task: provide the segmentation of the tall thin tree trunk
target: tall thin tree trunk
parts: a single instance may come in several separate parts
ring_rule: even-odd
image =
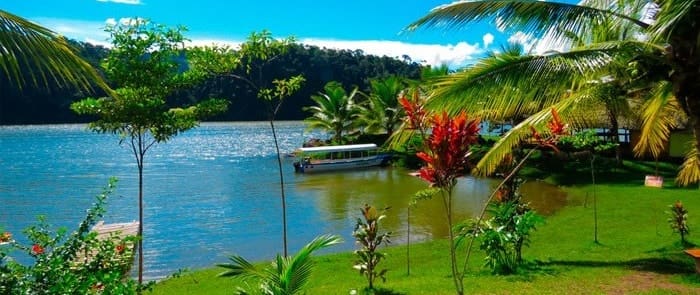
[[[442,192],[443,205],[445,207],[448,225],[448,234],[450,246],[450,254],[451,270],[454,282],[456,289],[458,295],[464,295],[463,278],[458,269],[457,266],[456,247],[454,234],[452,228],[453,228],[452,203],[452,188],[448,188],[447,192]]]
[[[697,118],[696,116],[693,121],[690,122],[693,122],[693,132],[695,143],[694,141],[694,146],[698,152],[699,154],[700,152],[700,107],[697,108],[699,113]],[[700,180],[696,180],[697,182],[698,187],[700,190]],[[700,170],[700,167],[697,167],[698,170]],[[700,106],[700,102],[697,104]]]
[[[273,119],[270,119],[270,125],[271,127],[276,150],[276,154],[278,165],[280,183],[281,199],[282,211],[283,233],[283,252],[285,257],[289,256],[288,255],[287,238],[287,231],[286,208],[286,199],[284,185],[284,180],[282,164],[280,153],[279,146]]]
[[[138,238],[138,250],[139,254],[138,271],[138,280],[139,288],[142,284],[143,280],[143,157],[138,165],[139,175],[139,215]]]
[[[407,209],[407,244],[406,248],[407,260],[406,259],[407,267],[407,275],[411,276],[410,275],[410,245],[411,241],[410,239],[411,235],[410,218],[411,206],[409,205]]]
[[[610,130],[609,134],[611,142],[616,144],[615,152],[616,162],[619,166],[622,162],[621,149],[620,145],[619,134],[619,123],[617,117],[617,113],[612,110],[608,110],[608,115],[610,122]]]
[[[591,167],[592,186],[593,192],[593,198],[594,220],[594,241],[595,243],[599,243],[598,238],[598,233],[597,212],[597,205],[596,190],[595,171],[594,167],[595,155],[593,150],[591,150],[591,163],[590,161]]]

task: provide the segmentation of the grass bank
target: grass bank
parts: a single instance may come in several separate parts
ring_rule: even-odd
[[[595,187],[598,215],[598,243],[594,242],[593,188],[590,184],[590,172],[583,168],[569,167],[560,175],[545,163],[533,164],[525,173],[532,177],[538,177],[554,182],[567,184],[565,190],[569,192],[568,205],[547,219],[533,235],[530,247],[524,250],[524,257],[529,263],[528,269],[517,275],[497,276],[482,267],[484,255],[478,248],[472,257],[465,283],[467,293],[479,294],[697,294],[700,290],[700,280],[694,271],[694,263],[683,253],[678,234],[673,234],[668,224],[666,212],[670,204],[680,199],[689,211],[690,242],[700,243],[700,233],[693,231],[700,228],[700,190],[674,188],[669,177],[676,167],[669,164],[661,164],[659,171],[667,176],[666,186],[660,189],[642,186],[644,175],[656,170],[656,165],[642,162],[626,162],[624,166],[600,171],[597,175],[599,182]],[[382,266],[389,269],[386,282],[377,284],[388,294],[454,294],[449,267],[447,242],[442,239],[410,246],[410,275],[407,268],[406,245],[384,248],[389,255]],[[350,252],[315,257],[317,264],[307,289],[309,294],[348,294],[352,289],[361,290],[366,282],[352,267],[355,258]],[[155,286],[153,294],[231,294],[241,281],[215,277],[222,269],[212,268],[196,271],[163,281]]]

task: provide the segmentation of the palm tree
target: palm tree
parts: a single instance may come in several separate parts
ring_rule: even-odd
[[[274,295],[281,294],[288,295],[300,293],[310,278],[313,265],[311,258],[311,254],[320,249],[343,242],[339,237],[330,235],[324,235],[316,238],[304,247],[294,256],[284,256],[278,255],[271,265],[264,269],[259,269],[242,257],[237,255],[230,256],[231,263],[223,264],[219,264],[218,266],[229,269],[218,275],[222,277],[233,277],[238,276],[248,279],[254,279],[260,281],[260,291],[264,294]],[[240,294],[248,294],[246,290],[238,290]]]
[[[0,62],[0,70],[9,80],[15,86],[20,89],[28,86],[48,88],[52,85],[57,85],[61,87],[72,85],[77,87],[81,90],[92,91],[92,82],[104,89],[109,89],[95,69],[77,55],[74,50],[63,37],[56,34],[50,30],[4,10],[0,10]]]
[[[385,133],[391,135],[404,116],[403,111],[398,102],[398,97],[407,87],[400,77],[391,76],[383,79],[374,79],[370,81],[371,87],[371,91],[365,105],[361,107],[360,113],[358,119],[358,123],[362,125],[365,133]]]
[[[343,134],[355,130],[356,126],[356,119],[360,110],[355,103],[355,98],[359,92],[356,86],[350,93],[347,93],[341,84],[332,80],[323,87],[325,92],[318,95],[314,95],[310,98],[317,104],[315,106],[305,107],[304,110],[312,113],[311,117],[304,120],[308,125],[308,129],[322,129],[330,131],[332,135],[332,141],[336,143],[343,143],[345,139]]]
[[[536,123],[541,124],[547,121],[549,107],[556,107],[562,116],[570,117],[572,110],[579,106],[578,101],[591,93],[571,93],[572,85],[584,83],[591,74],[600,73],[618,57],[627,57],[639,66],[647,78],[654,83],[640,113],[642,120],[641,138],[634,151],[639,155],[649,153],[655,157],[659,156],[676,121],[674,116],[680,109],[688,118],[687,125],[693,130],[694,140],[676,180],[678,184],[685,185],[700,182],[700,72],[700,30],[696,21],[700,16],[700,5],[697,0],[667,0],[652,2],[640,0],[615,1],[585,0],[578,5],[563,3],[528,0],[461,1],[437,7],[408,27],[412,30],[422,27],[458,28],[477,21],[495,20],[501,28],[515,28],[551,41],[553,45],[570,45],[570,34],[590,36],[595,25],[612,19],[614,25],[626,28],[635,27],[643,36],[602,41],[590,39],[582,46],[575,46],[566,51],[518,57],[487,58],[469,69],[443,78],[436,82],[437,89],[430,98],[432,106],[444,107],[452,111],[471,109],[509,110],[528,117],[516,127],[509,138],[503,138],[479,165],[481,173],[491,173],[513,146],[517,145],[524,135],[524,125]],[[648,71],[649,67],[654,67],[656,71]]]

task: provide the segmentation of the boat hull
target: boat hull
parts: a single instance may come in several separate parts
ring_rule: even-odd
[[[296,172],[305,173],[314,173],[332,171],[356,169],[378,166],[385,164],[388,158],[382,155],[377,155],[379,156],[355,159],[341,160],[337,160],[315,161],[302,163],[298,162],[294,163],[295,169]]]

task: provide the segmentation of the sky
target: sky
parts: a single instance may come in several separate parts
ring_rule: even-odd
[[[426,28],[411,32],[404,31],[405,27],[425,15],[433,8],[451,2],[443,0],[354,0],[348,1],[324,0],[268,0],[263,2],[246,0],[185,0],[177,1],[155,0],[5,0],[0,9],[28,19],[72,39],[109,46],[108,34],[103,30],[107,23],[138,17],[169,26],[183,25],[189,30],[184,34],[195,45],[225,44],[234,46],[245,40],[250,33],[268,30],[276,37],[294,36],[300,43],[335,49],[362,49],[366,54],[384,55],[397,58],[407,55],[414,61],[430,65],[448,64],[452,69],[471,64],[490,51],[497,51],[509,41],[517,41],[534,46],[536,39],[521,32],[504,32],[497,30],[495,25],[487,23],[473,25],[457,30],[447,30],[439,28]]]

